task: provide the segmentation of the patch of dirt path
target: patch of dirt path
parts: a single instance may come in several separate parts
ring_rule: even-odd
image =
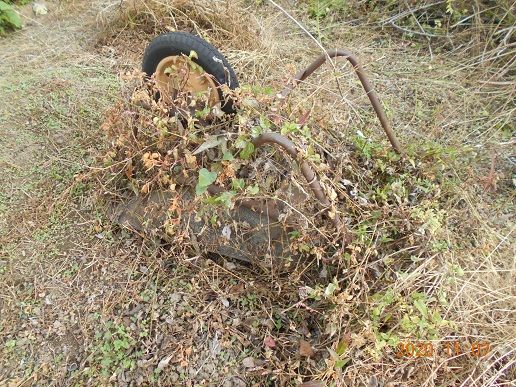
[[[74,8],[62,9],[51,3],[49,15],[31,20],[25,18],[26,25],[23,30],[12,34],[2,40],[0,47],[0,94],[0,145],[3,150],[0,156],[0,165],[3,171],[0,177],[0,209],[3,213],[18,212],[40,195],[37,186],[43,177],[48,177],[48,168],[56,163],[71,164],[68,152],[79,132],[87,125],[96,123],[97,115],[84,110],[93,108],[90,100],[102,98],[104,94],[112,94],[117,82],[108,61],[91,50],[91,43],[95,36],[90,27],[96,14],[91,10]],[[7,216],[3,216],[2,230],[18,225],[6,225]],[[99,101],[98,107],[106,102]]]
[[[63,9],[49,2],[49,14],[28,23],[23,30],[9,35],[0,45],[0,145],[3,150],[0,159],[0,385],[56,385],[114,383],[121,385],[160,381],[168,385],[191,381],[229,386],[244,386],[242,358],[248,366],[253,362],[250,338],[260,324],[269,325],[268,312],[256,306],[257,292],[271,284],[249,284],[241,270],[238,275],[210,261],[195,260],[186,265],[177,265],[177,258],[167,257],[159,244],[134,238],[113,229],[98,207],[91,181],[78,181],[77,176],[91,169],[96,155],[104,142],[100,128],[104,111],[113,104],[119,93],[116,62],[96,48],[95,22],[97,11],[89,2],[76,2]]]
[[[55,315],[68,313],[74,287],[70,280],[79,260],[86,260],[86,250],[92,245],[90,236],[83,231],[91,216],[82,213],[87,204],[81,200],[72,205],[66,206],[63,195],[73,184],[75,174],[91,162],[91,153],[98,135],[98,123],[102,113],[117,89],[117,80],[109,61],[95,53],[91,48],[95,33],[90,27],[95,17],[94,11],[85,7],[58,8],[56,4],[49,3],[49,14],[37,19],[25,9],[21,12],[36,19],[25,18],[25,28],[2,39],[0,46],[0,143],[2,150],[0,157],[0,340],[2,351],[0,366],[0,380],[35,382],[58,356],[65,362],[75,362],[79,353],[83,350],[79,335],[68,327],[61,328],[61,335],[49,331],[50,326],[61,326]],[[59,378],[59,373],[51,374],[50,380]],[[76,197],[80,197],[83,192],[78,191]]]

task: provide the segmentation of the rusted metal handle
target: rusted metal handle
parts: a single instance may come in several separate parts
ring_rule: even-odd
[[[298,160],[299,154],[298,150],[296,148],[294,143],[286,137],[277,133],[265,133],[256,138],[253,142],[254,147],[257,148],[269,143],[279,145],[294,159]],[[319,182],[315,173],[306,160],[299,160],[302,173],[307,181],[315,196],[324,207],[330,208],[331,203],[326,196]],[[340,220],[338,213],[331,219],[337,228],[347,234],[347,230]]]
[[[297,73],[291,84],[287,85],[280,93],[279,96],[281,99],[285,99],[295,87],[309,76],[324,63],[330,58],[345,57],[352,65],[363,87],[366,92],[379,120],[393,148],[398,154],[402,153],[400,145],[391,127],[383,110],[380,102],[371,84],[366,76],[355,55],[347,50],[341,49],[331,49],[322,54],[305,69]]]
[[[257,148],[268,143],[273,143],[279,145],[293,158],[297,160],[298,152],[293,142],[286,137],[277,133],[267,133],[259,136],[253,142],[254,147]],[[301,170],[304,176],[319,202],[325,207],[330,206],[330,202],[325,195],[323,190],[314,172],[311,168],[307,161],[301,161]]]

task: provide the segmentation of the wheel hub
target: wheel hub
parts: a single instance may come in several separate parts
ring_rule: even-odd
[[[201,67],[186,56],[168,56],[161,60],[156,69],[155,76],[156,83],[163,99],[167,102],[173,102],[177,97],[179,93],[188,93],[197,100],[201,99],[208,102],[208,106],[212,107],[220,102],[220,98],[217,86],[211,76],[204,71]]]

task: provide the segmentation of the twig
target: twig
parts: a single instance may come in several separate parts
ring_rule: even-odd
[[[448,35],[438,35],[426,32],[421,32],[408,29],[400,26],[394,23],[396,22],[392,21],[390,24],[394,27],[404,32],[412,34],[419,35],[427,37],[442,38],[447,38],[450,36]]]
[[[420,23],[414,12],[410,7],[406,0],[405,0],[405,4],[409,10],[412,16],[416,22],[422,32],[422,33],[426,33],[426,32]],[[433,59],[433,53],[431,45],[430,37],[428,35],[427,38],[431,59],[432,61]]]
[[[389,23],[392,24],[392,22],[404,17],[410,14],[411,13],[415,12],[435,6],[445,2],[446,1],[442,0],[434,3],[424,5],[418,8],[409,11],[405,11],[394,16],[388,19],[382,21],[380,22],[384,25]]]

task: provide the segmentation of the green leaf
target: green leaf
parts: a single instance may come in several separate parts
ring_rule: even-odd
[[[224,152],[222,160],[225,161],[230,161],[234,160],[234,157],[232,153],[228,151],[227,151],[225,152]]]
[[[441,324],[441,323],[443,320],[439,312],[437,311],[433,311],[432,314],[432,321],[437,324]]]
[[[421,299],[418,299],[414,301],[414,306],[416,307],[423,317],[427,318],[428,313],[427,304],[426,306],[425,300]]]
[[[134,361],[131,359],[125,359],[122,361],[122,365],[124,369],[128,369],[132,368],[133,364]]]
[[[12,339],[8,340],[7,341],[5,344],[5,347],[9,349],[14,348],[16,345],[16,340]]]
[[[344,354],[346,351],[348,346],[346,337],[338,343],[336,350],[336,353],[340,356]]]
[[[17,29],[21,28],[22,24],[21,18],[17,12],[15,12],[11,5],[8,4],[3,1],[0,1],[0,15],[1,19],[5,20],[7,26],[13,28],[13,29]]]
[[[247,187],[246,192],[247,192],[252,195],[254,195],[258,194],[259,190],[259,188],[258,184],[257,184]]]
[[[411,295],[412,299],[415,300],[426,300],[427,297],[426,294],[419,292],[413,292]]]
[[[401,322],[401,326],[404,332],[408,332],[409,333],[413,331],[414,329],[414,325],[410,318],[408,314],[405,314],[402,319]]]
[[[290,238],[295,239],[299,237],[300,237],[301,234],[300,231],[295,230],[288,233],[288,234]]]
[[[254,150],[254,146],[251,142],[247,142],[245,145],[245,146],[240,153],[240,157],[245,160],[249,159],[249,157],[253,154]]]
[[[271,127],[271,123],[269,119],[268,118],[264,116],[260,116],[259,123],[260,121],[260,126],[262,129],[269,130]]]
[[[241,149],[245,148],[246,144],[249,142],[249,138],[245,136],[240,136],[236,139],[235,144],[235,146],[236,148]]]
[[[325,297],[329,297],[333,296],[333,295],[338,288],[338,283],[337,285],[336,281],[332,281],[334,282],[329,283],[326,288],[324,292]]]
[[[336,361],[335,362],[335,368],[340,370],[348,363],[350,359],[348,358],[344,358],[346,359],[340,359]]]
[[[262,127],[258,126],[253,126],[251,130],[251,135],[254,139],[255,138],[259,136],[263,133],[263,131]]]
[[[233,206],[233,199],[235,195],[235,193],[230,191],[226,191],[216,197],[215,202],[216,204],[220,204],[225,206],[227,208],[232,208]]]
[[[464,275],[464,272],[462,268],[458,265],[452,264],[454,265],[451,265],[452,272],[458,276],[461,277]]]
[[[447,306],[448,304],[447,297],[447,293],[445,291],[441,290],[438,293],[438,299],[440,304],[444,306]]]
[[[195,189],[197,195],[201,195],[206,192],[207,188],[213,183],[216,181],[218,174],[215,172],[211,172],[205,168],[202,168],[199,172],[199,176],[197,184]]]
[[[299,125],[295,123],[289,122],[288,122],[284,124],[281,129],[281,134],[284,135],[291,133],[297,132],[299,129]]]
[[[195,117],[197,118],[204,119],[210,114],[211,110],[212,109],[208,106],[205,107],[205,108],[201,110],[197,110],[195,113]],[[193,154],[195,154],[194,152]]]
[[[120,340],[118,339],[113,342],[113,344],[116,351],[117,351],[121,349],[128,349],[129,347],[129,342],[128,344],[127,340]]]
[[[22,27],[22,24],[21,19],[18,14],[13,11],[8,11],[7,14],[7,16],[11,25],[15,28],[18,29]]]
[[[198,59],[198,54],[195,52],[197,51],[191,50],[189,56],[190,59]]]
[[[12,6],[3,1],[0,1],[0,11],[3,11],[12,10]]]
[[[243,190],[245,187],[245,183],[244,179],[233,179],[232,182],[232,189],[237,190]]]
[[[309,145],[307,148],[307,158],[311,161],[316,163],[320,163],[321,161],[320,155],[317,153],[315,151],[312,145]]]

